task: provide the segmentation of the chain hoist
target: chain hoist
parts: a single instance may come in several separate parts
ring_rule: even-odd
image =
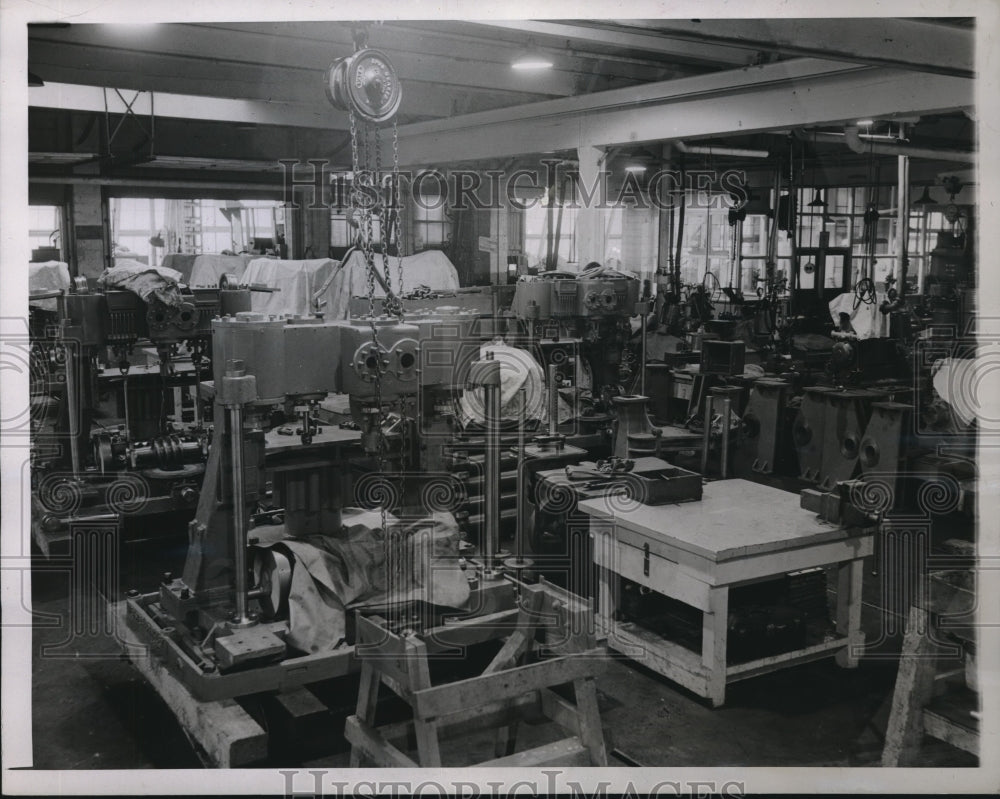
[[[386,428],[388,414],[382,403],[382,374],[387,365],[386,353],[379,340],[375,300],[377,269],[375,262],[375,225],[378,224],[385,295],[381,312],[402,319],[402,250],[399,232],[399,171],[398,134],[395,119],[402,97],[401,87],[395,70],[387,55],[379,50],[368,47],[366,29],[354,29],[354,54],[334,61],[327,72],[326,89],[328,98],[335,107],[349,112],[352,176],[349,199],[351,217],[356,221],[367,278],[368,312],[373,348],[379,362],[373,374],[373,404],[376,432],[376,451],[379,473],[385,476],[388,452]],[[393,121],[393,148],[392,177],[387,200],[383,184],[380,124]],[[398,265],[398,281],[393,292],[387,248],[390,240],[395,241]],[[386,505],[392,492],[387,484],[381,504],[381,525],[388,543],[390,537],[386,522]]]

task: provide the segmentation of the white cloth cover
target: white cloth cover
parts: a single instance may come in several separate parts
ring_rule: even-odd
[[[935,393],[950,406],[954,414],[967,427],[977,416],[980,410],[980,401],[977,395],[977,383],[985,363],[978,358],[970,359],[943,358],[934,362],[932,369],[932,383]]]
[[[220,279],[225,274],[233,274],[240,278],[244,273],[249,263],[258,257],[253,255],[237,255],[201,254],[194,256],[187,282],[191,287],[217,287]],[[168,256],[164,260],[164,265],[169,265]]]
[[[547,421],[548,413],[546,382],[544,371],[531,354],[524,350],[501,343],[482,344],[479,353],[479,359],[486,359],[486,352],[492,352],[494,359],[500,363],[501,397],[501,418],[511,420],[518,420],[520,412],[519,389],[525,387],[526,418]],[[459,401],[459,413],[461,422],[466,425],[473,421],[480,423],[484,420],[484,389],[477,388],[464,391]],[[560,421],[564,420],[563,408],[560,407]],[[564,410],[569,413],[569,403]]]
[[[241,276],[240,285],[260,284],[281,290],[272,293],[252,292],[251,305],[253,311],[270,314],[307,315],[311,313],[311,297],[338,267],[338,262],[330,259],[294,260],[282,260],[267,258],[253,258]]]
[[[58,290],[65,291],[70,287],[71,281],[68,266],[65,262],[55,261],[49,261],[38,263],[29,263],[29,292]],[[48,311],[57,311],[57,299],[31,300],[29,305]]]
[[[454,291],[461,287],[457,270],[444,253],[437,250],[429,250],[402,258],[403,282],[404,295],[422,285],[434,291]],[[328,319],[349,319],[349,302],[351,297],[368,295],[367,272],[363,253],[355,250],[339,270],[324,297],[327,303],[324,307],[324,317]],[[394,293],[398,293],[398,258],[389,256],[390,284]],[[375,253],[375,265],[379,274],[383,275],[382,255]],[[375,297],[384,297],[384,291],[376,281]]]
[[[858,302],[855,308],[856,299],[854,292],[844,292],[829,303],[831,317],[835,324],[840,324],[840,314],[845,312],[849,316],[851,325],[859,340],[874,338],[883,338],[888,336],[889,318],[888,314],[882,314],[879,309],[881,302],[885,299],[884,295],[876,295],[876,302],[872,303]]]

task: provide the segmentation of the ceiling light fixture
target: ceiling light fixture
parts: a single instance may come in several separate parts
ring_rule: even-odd
[[[633,173],[643,173],[648,170],[645,164],[639,163],[629,163],[624,168],[626,172]]]
[[[929,186],[925,185],[923,189],[923,192],[917,200],[913,201],[913,205],[920,206],[938,204],[929,193]]]
[[[870,127],[874,124],[874,120],[870,119],[860,119],[855,122],[859,126]]]
[[[536,49],[532,41],[529,40],[528,48],[517,54],[511,63],[511,68],[519,70],[538,70],[552,68],[554,63],[550,57]]]
[[[823,197],[822,190],[817,189],[814,196],[813,200],[807,204],[809,208],[810,207],[821,207],[825,208],[827,205]]]

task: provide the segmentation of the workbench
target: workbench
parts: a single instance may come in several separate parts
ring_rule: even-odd
[[[580,501],[578,508],[590,517],[590,534],[598,573],[597,624],[609,647],[667,677],[719,706],[725,702],[726,684],[805,662],[835,655],[840,666],[856,667],[865,642],[860,626],[863,559],[873,552],[873,528],[847,528],[825,522],[799,506],[799,495],[743,480],[707,482],[701,501],[624,509],[599,498]],[[802,648],[736,664],[726,663],[730,588],[828,564],[838,566],[836,631],[820,641],[809,642]],[[636,624],[615,619],[621,577],[702,611],[702,642],[700,654]]]

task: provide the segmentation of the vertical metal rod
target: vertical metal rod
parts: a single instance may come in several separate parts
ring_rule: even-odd
[[[70,444],[71,466],[74,477],[79,477],[81,469],[79,446],[80,427],[82,424],[82,416],[77,382],[82,371],[76,361],[80,349],[78,345],[65,347],[66,391],[68,431],[70,435]]]
[[[548,368],[549,398],[549,435],[556,435],[557,431],[558,417],[558,398],[557,375],[557,368],[555,364],[550,364]]]
[[[910,167],[909,156],[901,154],[898,158],[897,220],[897,240],[896,251],[898,262],[896,271],[897,284],[896,288],[900,297],[905,297],[907,291],[905,286],[908,256],[910,204],[909,197],[909,185]]]
[[[646,342],[647,330],[648,314],[641,314],[641,349],[640,372],[640,387],[639,394],[645,396],[646,369],[647,355],[647,340]]]
[[[523,562],[523,540],[525,533],[524,506],[524,500],[526,488],[525,481],[525,437],[526,415],[526,388],[522,385],[518,392],[519,403],[517,464],[515,553],[518,564]]]
[[[485,434],[484,469],[484,532],[483,559],[486,572],[492,572],[495,567],[495,557],[499,548],[500,496],[500,386],[498,380],[496,384],[488,383],[484,386]],[[487,352],[486,359],[490,361],[494,360],[492,352]]]
[[[713,399],[712,395],[706,394],[704,398],[705,406],[703,441],[703,448],[701,464],[701,471],[703,476],[707,476],[711,434],[711,424],[713,408]]]
[[[728,475],[729,445],[730,441],[730,426],[731,398],[727,396],[722,401],[722,414],[723,418],[722,425],[721,462],[720,469],[722,479],[726,479]]]
[[[194,363],[195,375],[195,380],[194,415],[193,417],[195,428],[199,430],[202,426],[201,394],[200,387],[200,373],[201,375],[200,363]]]
[[[243,409],[239,404],[228,407],[230,433],[233,518],[234,569],[235,573],[235,624],[250,623],[247,614],[247,574],[246,563],[247,529],[244,464]]]
[[[129,408],[129,395],[128,386],[129,378],[127,374],[123,378],[123,397],[124,409],[125,437],[126,441],[131,441],[131,430]]]

